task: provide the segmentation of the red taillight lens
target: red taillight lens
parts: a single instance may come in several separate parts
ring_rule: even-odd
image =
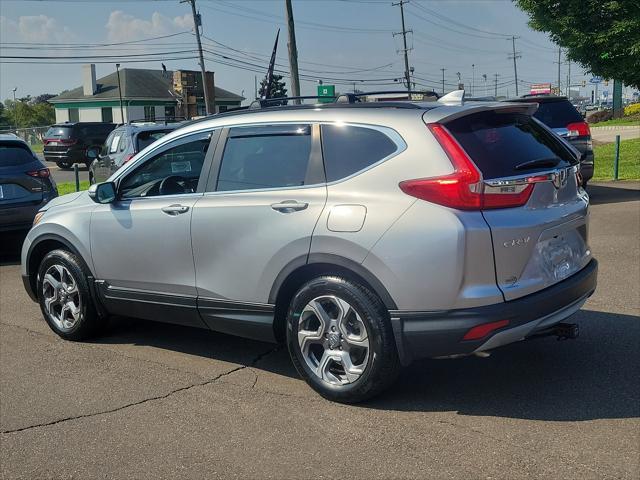
[[[124,158],[123,164],[127,163],[128,162],[136,155],[134,154],[127,154]]]
[[[509,320],[501,320],[497,321],[479,325],[470,329],[464,336],[462,340],[478,340],[484,338],[492,332],[496,330],[504,327],[509,324]]]
[[[589,125],[585,122],[575,122],[567,125],[566,127],[569,132],[569,137],[575,137],[590,136],[590,130]]]
[[[42,169],[26,172],[26,174],[33,177],[42,178],[48,178],[50,175],[50,170],[47,168],[43,168],[45,169]]]
[[[468,155],[447,129],[441,124],[434,123],[426,125],[444,150],[454,167],[454,172],[444,176],[403,181],[399,185],[402,191],[417,198],[449,207],[464,210],[475,210],[516,207],[526,204],[533,189],[533,184],[505,187],[496,187],[484,185],[481,174]]]

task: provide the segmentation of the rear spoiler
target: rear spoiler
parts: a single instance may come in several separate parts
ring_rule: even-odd
[[[424,121],[428,123],[453,120],[460,117],[484,111],[499,111],[503,113],[510,113],[519,112],[530,116],[534,114],[538,107],[537,103],[531,103],[515,102],[511,103],[505,102],[483,101],[464,101],[464,91],[458,90],[444,96],[437,102],[453,108],[446,112],[449,114],[442,118],[443,109],[437,108],[427,110],[423,116]],[[448,100],[444,100],[452,94],[457,94],[452,96]]]

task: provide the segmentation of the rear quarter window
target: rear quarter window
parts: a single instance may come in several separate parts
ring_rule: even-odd
[[[322,145],[327,181],[332,182],[345,178],[367,168],[399,150],[397,144],[384,133],[373,128],[347,125],[322,125]]]
[[[565,128],[569,123],[585,121],[584,120],[581,115],[571,103],[567,101],[555,101],[551,102],[540,102],[537,110],[533,116],[551,128]]]
[[[527,115],[519,113],[492,111],[486,111],[465,116],[446,123],[446,127],[461,145],[482,173],[484,179],[489,179],[527,174],[571,165],[575,160],[566,148],[560,144],[561,140]],[[556,165],[543,165],[537,168],[521,168],[524,163],[543,160],[556,161]]]

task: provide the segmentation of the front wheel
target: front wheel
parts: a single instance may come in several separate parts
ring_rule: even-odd
[[[287,320],[287,344],[294,365],[299,373],[311,387],[327,399],[345,403],[355,403],[371,398],[392,384],[399,372],[400,365],[387,310],[377,296],[366,287],[350,280],[334,276],[322,276],[307,283],[296,293],[291,303]]]
[[[52,330],[64,339],[77,341],[86,339],[97,333],[104,324],[103,320],[99,317],[89,290],[87,277],[88,271],[81,259],[66,250],[53,250],[45,256],[40,265],[37,278],[37,290],[40,307],[46,321]]]
[[[72,168],[72,164],[70,161],[64,160],[58,160],[57,162],[56,160],[56,165],[61,169],[65,170],[70,169]]]

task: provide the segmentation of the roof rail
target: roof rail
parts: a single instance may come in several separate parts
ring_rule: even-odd
[[[136,123],[151,124],[164,123],[165,126],[169,123],[179,123],[187,119],[182,116],[168,116],[166,117],[156,117],[153,119],[135,119],[127,121],[126,124],[132,124]]]

